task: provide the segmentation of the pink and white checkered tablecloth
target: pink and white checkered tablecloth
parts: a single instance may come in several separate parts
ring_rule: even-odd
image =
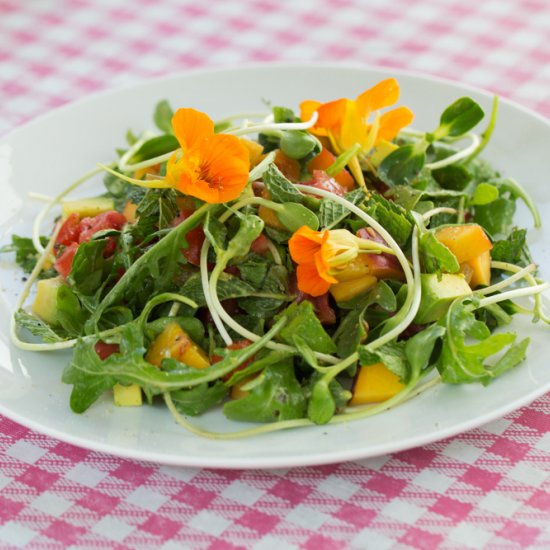
[[[74,447],[29,430],[0,416],[0,548],[253,548],[260,550],[363,548],[378,550],[389,548],[550,548],[550,394],[531,405],[490,424],[451,439],[406,452],[357,462],[281,471],[216,471],[169,467],[126,460]],[[275,60],[360,62],[417,70],[484,87],[550,116],[550,2],[546,0],[245,0],[198,2],[175,0],[0,0],[0,134],[46,111],[90,93],[189,68]]]

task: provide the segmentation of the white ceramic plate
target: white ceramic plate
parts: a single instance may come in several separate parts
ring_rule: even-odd
[[[252,439],[217,442],[193,436],[177,426],[165,407],[115,408],[107,396],[80,416],[69,410],[70,388],[59,381],[70,353],[24,353],[11,345],[7,336],[9,317],[21,285],[21,273],[6,258],[0,258],[1,299],[0,304],[0,412],[23,425],[76,445],[132,458],[186,466],[237,468],[261,468],[311,465],[364,458],[418,446],[479,426],[532,401],[550,389],[548,329],[525,320],[513,326],[532,338],[527,361],[486,388],[480,386],[438,387],[397,408],[370,419],[344,425],[316,427],[270,434]],[[224,70],[192,72],[94,96],[48,114],[13,132],[0,141],[0,243],[7,243],[11,234],[29,235],[31,223],[40,206],[26,197],[28,191],[54,194],[95,165],[113,159],[113,150],[124,143],[124,134],[129,127],[138,132],[152,127],[152,110],[159,99],[166,98],[175,106],[190,106],[209,113],[213,118],[236,112],[266,109],[263,100],[296,108],[302,99],[330,100],[339,97],[353,97],[387,76],[397,76],[402,88],[401,101],[416,113],[415,128],[433,129],[443,108],[459,97],[470,94],[489,112],[491,98],[488,94],[447,81],[373,67],[309,66],[264,66]],[[546,222],[550,215],[548,186],[550,129],[548,121],[516,105],[502,101],[496,132],[486,154],[504,173],[519,180],[531,192]],[[542,230],[530,231],[531,248],[545,278],[550,279],[549,222]],[[194,421],[219,431],[244,427],[227,421],[217,411]],[[518,224],[531,227],[530,217],[520,208]],[[81,193],[91,193],[90,186]]]

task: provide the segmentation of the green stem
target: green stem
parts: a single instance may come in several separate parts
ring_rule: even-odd
[[[477,158],[480,154],[485,148],[489,142],[494,130],[496,123],[498,113],[499,99],[496,95],[493,98],[491,114],[490,120],[488,125],[486,129],[481,135],[481,140],[479,144],[472,154],[463,161],[465,163],[470,162]]]
[[[330,177],[334,177],[344,169],[352,159],[360,152],[361,146],[359,143],[355,143],[352,147],[341,153],[335,160],[333,164],[328,167],[325,171]]]

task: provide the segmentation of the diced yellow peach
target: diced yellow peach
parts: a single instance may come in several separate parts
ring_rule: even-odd
[[[365,275],[365,276],[355,279],[337,283],[332,285],[329,290],[331,294],[337,302],[343,302],[348,301],[365,292],[377,284],[377,278],[371,275]]]
[[[359,405],[384,401],[392,397],[405,387],[400,381],[398,376],[393,373],[381,362],[371,365],[361,366],[355,381],[353,389],[353,395],[349,405]]]
[[[240,138],[241,143],[245,146],[249,154],[250,166],[252,168],[258,164],[262,160],[263,150],[263,146],[257,142],[244,138]]]
[[[492,244],[486,234],[482,227],[476,224],[465,224],[463,225],[454,225],[444,227],[436,231],[435,236],[440,242],[449,248],[451,252],[455,255],[459,263],[463,263],[474,258],[492,249]]]
[[[339,272],[334,273],[334,277],[340,282],[344,282],[354,280],[365,276],[370,274],[368,266],[362,260],[360,256],[355,260],[345,265],[345,268],[338,271]]]
[[[489,251],[486,251],[465,263],[472,269],[472,275],[469,283],[471,288],[473,289],[479,286],[486,286],[490,285],[491,277],[491,257]]]
[[[133,384],[126,386],[117,383],[113,388],[113,392],[114,402],[116,406],[124,407],[135,406],[142,406],[142,394],[140,386],[136,384]]]
[[[94,197],[90,198],[87,198],[63,201],[62,206],[62,216],[64,220],[74,213],[78,214],[80,218],[88,217],[92,217],[97,215],[114,209],[114,199],[107,197]]]
[[[135,223],[137,218],[137,209],[138,205],[130,201],[127,201],[122,212],[123,215],[129,223]]]
[[[146,355],[146,360],[159,367],[163,359],[168,358],[172,358],[184,363],[190,367],[198,369],[204,369],[210,365],[207,355],[199,346],[192,341],[179,324],[175,322],[170,322],[153,342]]]

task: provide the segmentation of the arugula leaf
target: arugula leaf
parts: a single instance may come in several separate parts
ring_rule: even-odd
[[[326,332],[314,312],[313,305],[308,301],[304,301],[299,304],[294,303],[277,315],[274,319],[278,320],[285,317],[288,320],[286,325],[279,333],[281,340],[289,345],[293,345],[294,337],[299,335],[309,347],[315,351],[322,353],[332,353],[336,351],[336,346],[330,337]]]
[[[173,134],[173,130],[171,121],[173,116],[173,111],[168,101],[166,100],[162,100],[157,103],[155,108],[154,115],[154,121],[157,127],[166,134]]]
[[[164,359],[160,369],[144,360],[146,349],[144,336],[140,328],[140,322],[136,321],[123,327],[120,334],[120,353],[115,353],[102,361],[95,351],[95,345],[98,341],[98,337],[79,339],[75,347],[72,361],[63,371],[62,382],[73,385],[70,401],[72,411],[82,413],[99,398],[102,393],[118,382],[124,385],[139,384],[149,399],[158,394],[197,386],[205,382],[213,381],[234,370],[245,361],[256,353],[280,330],[282,323],[278,323],[258,341],[243,349],[237,350],[223,350],[223,360],[205,369],[191,368],[173,359]]]
[[[14,315],[15,322],[18,329],[23,328],[27,330],[32,334],[40,338],[43,342],[52,343],[61,342],[68,339],[68,335],[61,329],[57,328],[55,330],[45,323],[36,317],[28,313],[22,309],[19,309]]]
[[[224,414],[231,420],[250,422],[274,422],[295,419],[304,417],[306,412],[306,400],[302,389],[295,376],[292,357],[282,360],[279,364],[266,367],[256,380],[256,384],[249,390],[249,394],[241,399],[228,402],[224,406]]]
[[[263,181],[266,186],[272,201],[277,202],[284,203],[288,202],[303,203],[304,197],[295,187],[280,171],[275,164],[271,164],[263,174]]]
[[[196,416],[221,403],[228,392],[228,387],[222,382],[218,380],[212,384],[204,383],[189,389],[179,390],[170,393],[173,401],[176,407],[181,413],[192,416]]]
[[[490,370],[490,375],[482,379],[481,381],[485,386],[493,379],[497,377],[520,364],[525,358],[527,348],[530,342],[530,338],[526,338],[521,341],[511,346]]]
[[[516,337],[515,333],[503,333],[491,334],[486,324],[476,319],[473,311],[479,304],[479,297],[470,297],[455,300],[451,305],[446,315],[439,323],[446,329],[446,335],[444,339],[441,353],[436,365],[444,382],[453,384],[479,382],[486,384],[489,379],[495,377],[495,372],[490,365],[486,364],[485,360],[504,349],[515,341]],[[471,344],[467,344],[471,341],[475,342]]]
[[[15,252],[15,258],[16,262],[23,270],[25,272],[29,273],[33,270],[40,255],[38,253],[35,248],[31,238],[21,237],[12,234],[12,242],[11,244],[0,247],[0,253],[6,253]],[[41,245],[46,246],[48,242],[48,237],[40,237]]]
[[[407,381],[416,380],[422,374],[424,374],[434,366],[430,361],[437,343],[446,334],[446,329],[440,325],[434,324],[429,326],[406,341],[404,349],[405,356],[410,366],[411,375]]]

